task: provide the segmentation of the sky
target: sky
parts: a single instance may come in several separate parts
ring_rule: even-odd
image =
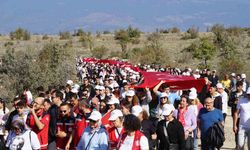
[[[0,33],[5,34],[15,30],[16,28],[21,27],[33,33],[44,34],[55,34],[61,31],[73,31],[80,28],[86,31],[96,32],[97,31],[112,31],[123,28],[126,28],[130,25],[145,32],[152,32],[157,29],[165,29],[173,27],[177,27],[184,31],[193,26],[198,27],[200,31],[206,31],[207,28],[217,23],[222,24],[227,27],[235,26],[244,27],[250,27],[250,0],[0,0]]]

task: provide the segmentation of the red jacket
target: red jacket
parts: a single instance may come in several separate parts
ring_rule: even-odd
[[[135,132],[134,139],[133,143],[132,150],[140,150],[140,140],[143,135],[144,137],[144,135],[141,131],[137,130]],[[124,132],[121,136],[121,138],[119,142],[117,148],[118,146],[118,150],[119,149],[121,145],[122,145],[124,141],[127,136],[127,132]]]
[[[115,132],[116,134],[117,130],[116,127],[113,127],[108,130],[109,137],[109,141],[111,145],[110,144],[111,148],[116,148],[119,141],[121,135],[125,132],[123,127],[121,131],[121,132],[117,138]]]
[[[37,114],[36,114],[40,121],[45,125],[43,129],[39,130],[35,122],[34,117],[31,113],[28,115],[26,123],[27,123],[27,124],[31,129],[33,131],[37,134],[41,147],[42,150],[46,150],[48,145],[48,134],[50,118],[50,115],[46,113],[43,111],[42,111]]]

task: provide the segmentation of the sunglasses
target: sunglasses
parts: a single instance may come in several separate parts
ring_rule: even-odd
[[[66,110],[62,110],[62,111],[59,112],[61,113],[66,113],[67,111]]]
[[[162,97],[159,99],[167,99],[167,97]]]

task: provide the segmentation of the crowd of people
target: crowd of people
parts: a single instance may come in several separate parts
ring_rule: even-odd
[[[140,72],[129,67],[123,67],[102,63],[97,63],[85,62],[79,59],[76,66],[79,80],[74,82],[71,80],[66,81],[65,85],[57,86],[51,86],[46,90],[41,86],[36,89],[36,93],[32,94],[29,88],[24,88],[24,92],[14,98],[12,102],[13,108],[9,110],[4,99],[0,99],[0,134],[1,142],[0,149],[21,150],[91,150],[152,150],[156,149],[163,150],[194,150],[198,149],[198,140],[201,140],[201,149],[206,150],[220,148],[225,140],[224,131],[224,126],[228,111],[228,106],[231,106],[231,115],[233,118],[233,130],[235,134],[235,141],[236,149],[244,149],[245,140],[248,136],[248,150],[250,143],[250,87],[245,74],[234,74],[226,75],[221,80],[217,74],[215,69],[211,71],[208,69],[201,71],[197,69],[193,71],[189,68],[182,70],[175,68],[157,68],[153,66],[145,65],[138,65],[143,71],[156,71],[169,73],[175,75],[193,76],[195,79],[204,78],[206,82],[200,92],[194,88],[179,90],[174,90],[169,87],[164,80],[159,81],[153,88],[134,88],[139,84],[143,82],[143,77]]]

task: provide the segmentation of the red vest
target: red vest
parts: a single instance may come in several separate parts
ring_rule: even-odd
[[[88,125],[88,123],[84,117],[77,116],[75,122],[75,135],[73,139],[74,139],[74,147],[76,147],[82,135],[84,130]]]
[[[141,131],[137,130],[135,132],[134,139],[133,143],[132,150],[140,150],[140,140],[143,135],[144,137],[144,135]],[[125,133],[123,133],[121,138],[119,142],[117,148],[118,146],[118,150],[119,149],[121,145],[124,141],[127,136],[127,135],[126,131]]]
[[[26,123],[27,123],[27,124],[31,129],[33,131],[36,133],[40,143],[41,147],[42,150],[46,150],[48,145],[48,132],[49,128],[50,116],[49,114],[44,114],[44,112],[42,111],[36,115],[38,116],[38,117],[40,121],[44,124],[44,128],[41,130],[37,129],[39,128],[37,127],[35,122],[34,117],[31,113],[28,115]]]
[[[124,128],[122,128],[120,135],[117,139],[116,135],[116,131],[117,133],[116,127],[113,127],[108,130],[109,137],[109,141],[111,145],[110,144],[111,148],[116,148],[120,138],[119,138],[124,132]]]
[[[70,117],[65,120],[59,119],[58,118],[56,125],[56,130],[59,131],[63,131],[68,134],[71,134],[73,132],[75,125],[75,118]],[[62,138],[56,137],[56,145],[57,149],[65,149],[65,147],[69,138],[70,137],[66,137]],[[73,143],[71,143],[70,149],[74,149]]]

